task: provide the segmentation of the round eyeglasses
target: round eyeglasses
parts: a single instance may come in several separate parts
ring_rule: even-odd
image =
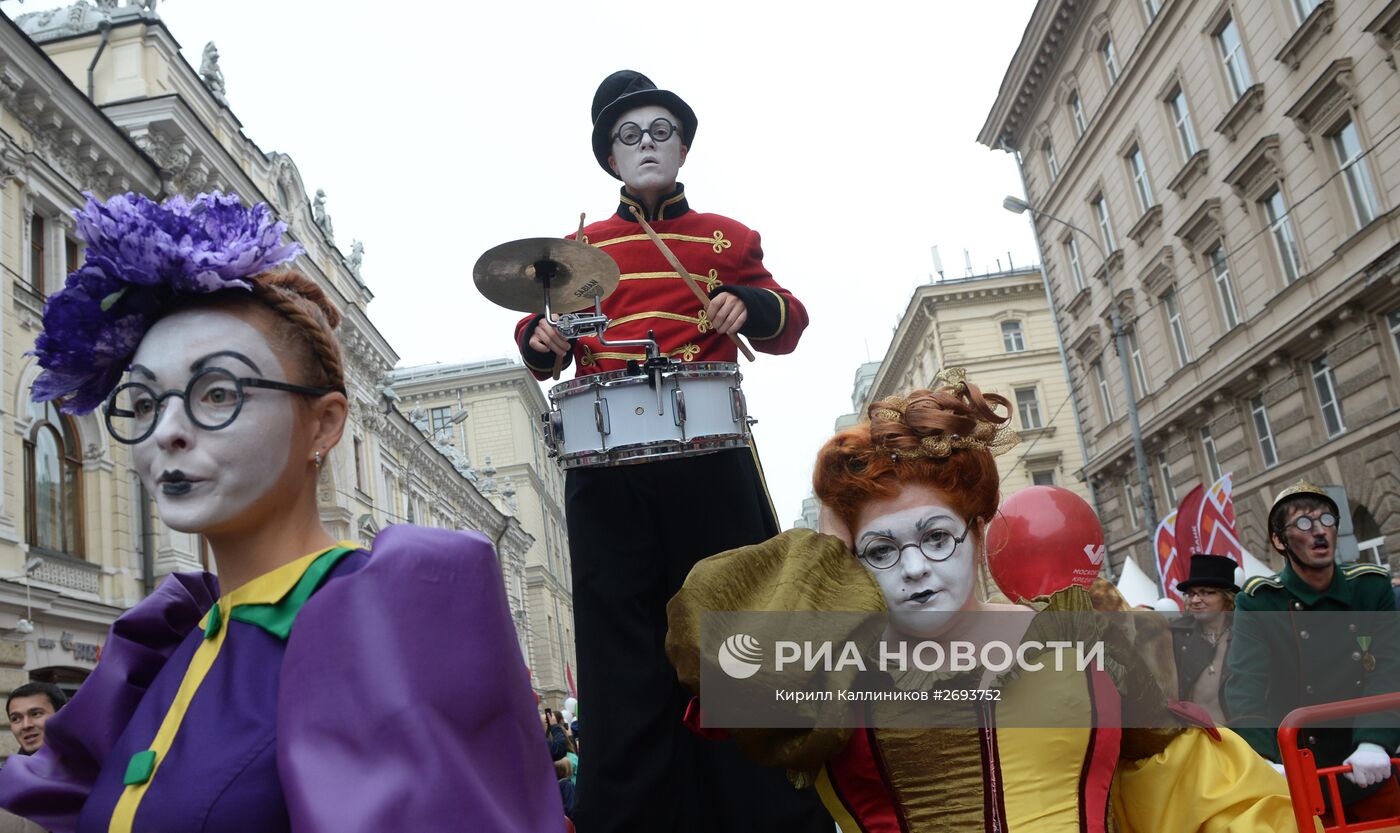
[[[970,526],[959,536],[955,536],[946,530],[940,529],[930,529],[924,532],[917,543],[901,544],[889,537],[881,536],[872,537],[865,542],[858,553],[859,557],[873,568],[879,570],[889,569],[898,563],[904,550],[911,547],[917,547],[925,558],[934,562],[941,562],[947,560],[961,543],[968,537]]]
[[[238,377],[226,369],[210,367],[195,373],[183,391],[171,389],[159,394],[148,385],[137,382],[124,383],[114,390],[108,399],[104,411],[107,428],[113,439],[126,444],[140,443],[152,434],[170,397],[182,398],[186,414],[195,426],[211,431],[227,428],[238,416],[245,400],[244,388],[262,388],[318,397],[333,392],[330,388],[310,387],[263,379]]]
[[[677,131],[677,127],[669,120],[663,117],[659,117],[651,122],[648,127],[644,128],[633,122],[627,122],[621,125],[613,138],[620,141],[627,146],[635,146],[641,142],[643,134],[649,134],[654,142],[665,142]]]
[[[1313,529],[1314,525],[1319,525],[1326,528],[1336,527],[1338,520],[1337,516],[1329,512],[1324,512],[1315,519],[1306,515],[1296,518],[1290,525],[1301,531],[1307,532]]]

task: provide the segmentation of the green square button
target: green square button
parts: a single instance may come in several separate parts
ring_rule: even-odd
[[[146,750],[133,755],[130,760],[124,776],[124,785],[131,786],[144,784],[152,777],[156,764],[157,756],[155,750]]]

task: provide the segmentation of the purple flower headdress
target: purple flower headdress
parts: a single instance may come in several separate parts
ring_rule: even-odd
[[[33,350],[43,371],[31,388],[35,402],[65,398],[59,410],[77,415],[96,409],[119,382],[145,333],[176,298],[233,289],[251,290],[250,278],[287,262],[303,251],[299,244],[281,242],[287,227],[264,202],[248,207],[235,195],[215,192],[188,199],[178,195],[159,204],[142,195],[128,193],[100,202],[89,193],[84,208],[74,211],[78,236],[88,244],[84,264],[68,276],[64,289],[47,299],[41,332]]]

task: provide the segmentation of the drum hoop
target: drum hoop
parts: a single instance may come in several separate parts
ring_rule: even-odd
[[[701,455],[723,450],[746,447],[748,443],[748,434],[724,434],[720,435],[709,435],[685,442],[672,440],[643,443],[614,447],[605,451],[592,450],[560,455],[557,462],[564,470],[586,467],[606,467],[642,463],[656,460]]]
[[[548,392],[549,400],[554,401],[592,391],[597,389],[647,383],[648,379],[646,375],[629,374],[626,370],[614,370],[591,374],[561,383],[550,388]],[[733,376],[736,384],[740,384],[742,377],[737,363],[725,362],[697,362],[682,364],[663,373],[665,379],[688,379]]]

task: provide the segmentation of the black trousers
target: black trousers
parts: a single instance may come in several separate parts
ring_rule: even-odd
[[[813,789],[794,790],[781,770],[762,768],[746,760],[732,740],[717,742],[697,738],[681,722],[691,694],[680,685],[665,654],[666,606],[697,561],[722,551],[766,540],[779,532],[752,450],[736,449],[699,456],[616,467],[571,470],[566,476],[566,510],[572,560],[575,631],[578,658],[581,744],[575,822],[579,833],[733,833],[758,832],[831,833],[834,826]]]

